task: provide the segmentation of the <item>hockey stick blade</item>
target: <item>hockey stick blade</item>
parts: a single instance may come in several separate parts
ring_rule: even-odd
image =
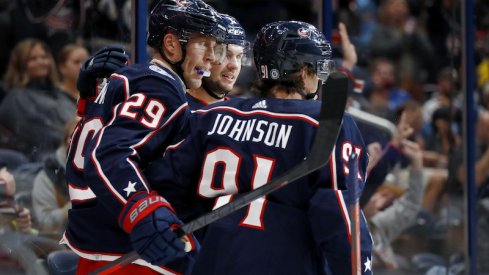
[[[253,201],[270,193],[290,183],[311,173],[324,166],[329,162],[330,156],[335,146],[341,127],[347,99],[348,80],[346,75],[340,72],[332,72],[326,82],[321,88],[322,100],[318,128],[311,149],[306,159],[283,175],[273,180],[250,192],[241,194],[230,202],[206,214],[187,223],[180,228],[178,234],[182,236],[185,233],[191,233],[206,226],[215,221],[224,217],[249,204]],[[97,270],[93,274],[109,274],[134,261],[139,258],[137,252],[133,251]]]

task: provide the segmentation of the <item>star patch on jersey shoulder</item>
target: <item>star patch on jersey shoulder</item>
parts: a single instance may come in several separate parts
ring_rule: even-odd
[[[128,184],[128,186],[122,190],[126,191],[126,197],[129,197],[132,192],[136,192],[135,186],[137,183],[138,182],[133,182],[129,181]]]

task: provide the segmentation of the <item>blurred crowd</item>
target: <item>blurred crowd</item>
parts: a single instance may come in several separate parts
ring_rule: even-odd
[[[375,241],[375,270],[400,274],[414,270],[420,274],[444,270],[457,274],[464,271],[464,240],[460,238],[466,218],[463,209],[464,181],[462,122],[463,93],[461,89],[462,49],[461,1],[455,0],[333,0],[334,10],[333,51],[338,60],[337,67],[349,75],[351,82],[349,111],[356,117],[370,153],[369,175],[361,202]],[[92,53],[103,46],[130,43],[130,0],[124,0],[24,0],[18,1],[0,0],[0,167],[0,240],[0,269],[38,274],[46,271],[37,269],[52,251],[65,249],[56,244],[63,232],[70,203],[64,172],[67,145],[76,122],[77,78],[81,64]],[[489,45],[489,2],[475,0],[476,105],[476,173],[479,239],[489,240]],[[319,0],[208,0],[219,11],[235,16],[246,29],[250,40],[260,27],[271,21],[296,19],[318,25]],[[233,94],[237,96],[250,97],[249,88],[257,73],[249,67],[242,70]],[[479,241],[479,271],[489,273],[489,241]],[[8,242],[13,234],[23,242]],[[248,16],[259,12],[262,16]]]

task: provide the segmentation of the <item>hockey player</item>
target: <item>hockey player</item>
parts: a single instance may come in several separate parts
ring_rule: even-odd
[[[180,143],[167,149],[163,158],[152,163],[145,172],[150,183],[171,202],[181,219],[188,221],[231,201],[234,194],[250,191],[283,174],[296,165],[307,155],[316,130],[320,107],[320,101],[308,100],[317,96],[318,80],[324,81],[328,76],[331,51],[330,45],[316,28],[304,22],[290,21],[267,24],[258,34],[254,46],[255,65],[260,73],[260,81],[256,87],[262,97],[253,99],[235,99],[214,104],[196,111],[190,118],[190,135]],[[359,179],[364,182],[367,163],[366,149],[358,129],[350,116],[345,114],[341,131],[328,166],[290,184],[207,226],[202,242],[202,248],[192,274],[352,274],[349,222],[343,193],[337,189],[344,189],[348,171],[347,166],[350,153],[355,152],[359,157]],[[371,274],[370,263],[371,239],[362,237],[362,274]],[[369,233],[362,218],[363,232]]]
[[[141,171],[169,145],[181,140],[189,113],[184,89],[200,87],[203,76],[208,74],[212,62],[219,60],[224,52],[221,44],[226,30],[219,22],[216,11],[200,0],[185,1],[163,0],[156,4],[150,15],[147,43],[155,50],[154,59],[148,64],[137,64],[125,67],[113,74],[94,101],[87,100],[83,119],[75,130],[69,152],[67,167],[67,178],[72,205],[63,242],[79,255],[78,274],[85,274],[134,249],[138,252],[142,259],[125,267],[122,274],[147,274],[156,273],[171,274],[184,273],[193,255],[184,251],[195,250],[198,245],[191,236],[186,236],[188,248],[171,230],[181,224],[170,205],[165,199],[152,191],[145,177]]]
[[[232,90],[241,70],[241,66],[251,66],[250,48],[250,44],[246,39],[245,30],[234,17],[226,14],[219,14],[220,21],[227,30],[224,42],[226,46],[226,54],[222,62],[214,62],[210,70],[210,75],[202,79],[202,85],[197,88],[188,89],[186,94],[190,110],[195,110],[201,108],[210,104],[231,99],[227,95]],[[88,99],[93,98],[96,94],[96,86],[95,82],[97,78],[107,77],[116,70],[126,65],[127,57],[122,49],[115,47],[111,47],[100,51],[95,54],[93,58],[97,64],[90,68],[82,68],[80,72],[81,76],[77,84],[80,91],[82,91],[82,104]]]
[[[224,43],[226,44],[226,56],[223,62],[215,62],[212,66],[210,71],[211,73],[209,77],[205,77],[202,81],[202,86],[194,89],[189,89],[186,94],[189,104],[190,110],[195,110],[201,108],[210,104],[230,99],[227,95],[232,90],[241,70],[241,66],[249,66],[251,63],[251,59],[249,56],[250,48],[250,44],[246,39],[245,30],[234,17],[226,14],[221,14],[221,20],[227,31]]]

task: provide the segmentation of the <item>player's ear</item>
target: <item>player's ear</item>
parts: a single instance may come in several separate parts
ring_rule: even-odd
[[[167,33],[163,38],[163,49],[168,58],[173,62],[178,62],[182,57],[182,51],[180,43],[178,38],[175,34],[171,33]]]

